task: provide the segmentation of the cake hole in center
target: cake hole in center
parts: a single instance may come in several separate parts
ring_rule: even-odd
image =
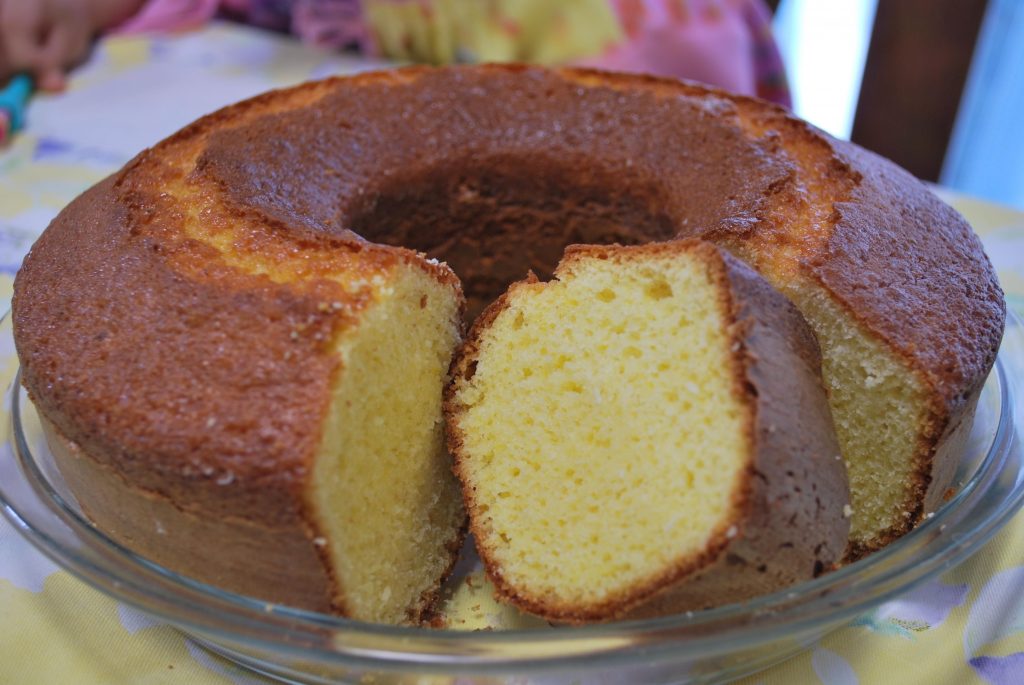
[[[539,278],[547,280],[569,244],[639,244],[670,239],[676,234],[675,223],[658,208],[665,207],[663,191],[656,183],[623,177],[594,165],[569,164],[556,160],[497,157],[486,159],[458,160],[414,174],[390,176],[385,184],[364,195],[364,204],[351,214],[351,229],[374,242],[416,249],[449,264],[461,278],[467,301],[467,317],[470,322],[514,281],[523,279],[531,269]]]

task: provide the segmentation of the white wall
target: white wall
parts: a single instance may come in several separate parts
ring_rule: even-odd
[[[787,70],[794,98],[794,110],[796,114],[839,138],[849,139],[878,0],[782,0],[775,15],[774,30]]]

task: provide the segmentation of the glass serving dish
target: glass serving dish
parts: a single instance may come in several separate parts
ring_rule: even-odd
[[[9,391],[12,449],[0,451],[0,506],[15,527],[49,557],[96,588],[182,630],[210,650],[264,674],[294,682],[451,683],[524,684],[726,682],[783,661],[880,604],[911,589],[964,560],[992,536],[1024,504],[1024,455],[1019,436],[1018,384],[1024,376],[1024,328],[1011,313],[998,361],[981,395],[974,427],[959,464],[956,493],[918,528],[881,551],[830,574],[748,602],[656,619],[582,627],[468,632],[373,625],[267,603],[231,593],[180,576],[113,542],[85,519],[68,491],[49,453],[36,412],[17,379]],[[0,326],[0,340],[11,348],[9,319]]]

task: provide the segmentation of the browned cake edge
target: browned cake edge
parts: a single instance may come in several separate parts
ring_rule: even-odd
[[[455,397],[459,384],[472,378],[482,338],[519,289],[540,283],[533,274],[511,287],[476,320],[452,366],[453,381],[446,390],[447,438],[480,556],[499,596],[526,611],[554,621],[576,623],[661,615],[746,599],[832,570],[845,550],[849,523],[844,511],[850,498],[820,374],[820,354],[813,333],[793,305],[746,265],[709,243],[690,239],[634,247],[570,245],[554,276],[569,269],[576,258],[623,259],[637,255],[689,252],[701,255],[721,295],[721,309],[728,315],[735,395],[753,409],[753,423],[748,427],[751,452],[749,469],[738,473],[730,516],[711,532],[704,550],[678,561],[657,576],[594,605],[576,606],[534,597],[507,581],[492,551],[475,495],[475,487],[463,465],[468,458],[459,422],[459,408]]]
[[[562,77],[587,85],[650,89],[668,96],[675,94],[709,95],[763,111],[768,119],[786,120],[820,142],[824,140],[844,173],[858,185],[848,197],[836,198],[837,243],[830,247],[831,262],[827,259],[807,266],[850,314],[881,339],[904,354],[909,367],[915,369],[941,399],[936,401],[919,450],[918,483],[908,491],[908,517],[856,555],[877,548],[906,531],[941,502],[959,455],[956,448],[966,437],[979,392],[996,352],[1005,314],[1000,288],[976,237],[953,210],[933,208],[931,192],[890,163],[835,140],[765,103],[690,84],[649,77],[624,76],[584,70],[562,70]],[[84,235],[102,235],[101,225],[127,231],[129,215],[149,221],[157,204],[125,179],[168,146],[213,131],[242,114],[283,103],[296,94],[368,83],[411,83],[430,68],[418,67],[397,71],[367,74],[268,93],[204,117],[129,163],[125,169],[76,200],[58,219],[62,234],[75,236],[70,254],[59,256],[55,274],[33,276],[37,293],[63,283],[83,292],[107,293],[126,285],[111,280]],[[849,269],[859,251],[877,251],[876,234],[889,238],[904,235],[903,227],[883,221],[887,230],[878,232],[879,218],[890,212],[894,221],[905,220],[914,208],[924,208],[926,220],[911,224],[912,247],[931,255],[954,257],[959,271],[952,280],[967,289],[973,309],[962,312],[961,319],[976,324],[975,331],[955,331],[951,342],[937,346],[933,359],[920,356],[920,341],[944,336],[950,321],[929,316],[917,326],[903,326],[898,315],[864,296],[863,284],[851,283]],[[27,341],[23,330],[31,327],[20,304],[27,287],[20,273],[13,303],[16,340],[25,369],[26,383],[40,407],[80,444],[131,480],[138,478],[141,487],[164,492],[177,476],[158,464],[155,470],[148,469],[146,454],[160,454],[162,449],[152,450],[152,434],[130,446],[113,446],[99,434],[116,427],[95,401],[83,405],[93,416],[76,428],[78,419],[62,413],[60,392],[50,397],[54,386],[53,359],[45,359],[29,349],[46,340],[61,317],[61,307],[46,321],[36,321],[37,328]],[[196,487],[209,494],[218,490],[210,482],[226,473],[207,460],[172,489],[181,492]],[[38,259],[37,270],[50,270],[41,254],[53,255],[57,238],[44,236],[27,259],[24,272]],[[128,262],[168,264],[155,255],[168,247],[155,240],[148,247],[154,254],[129,256]],[[479,66],[479,73],[512,73],[535,70],[517,66]],[[265,502],[253,516],[266,516],[275,510],[291,517],[291,504],[276,510],[277,502]],[[73,271],[92,266],[101,277],[83,282]],[[872,263],[870,274],[903,273],[907,270]],[[95,331],[79,331],[81,346],[92,347]],[[876,177],[890,179],[894,189],[871,185]],[[879,207],[875,194],[881,191],[892,204]],[[268,473],[254,474],[262,491]],[[202,443],[201,429],[186,440]],[[352,234],[347,245],[367,245]],[[104,318],[103,307],[94,307],[96,321]],[[281,496],[291,500],[290,485],[285,485]],[[201,473],[203,466],[216,468],[209,477]],[[174,250],[191,249],[196,246],[171,245]],[[286,481],[295,464],[283,468]],[[938,229],[942,241],[929,241]],[[99,244],[110,244],[108,237],[100,237]],[[169,462],[181,466],[179,455]],[[169,281],[180,294],[180,283]],[[315,330],[332,325],[319,322]],[[165,445],[178,455],[181,449]],[[71,366],[72,377],[81,374]],[[314,297],[302,307],[318,302]],[[75,396],[75,387],[65,397]]]
[[[173,260],[182,253],[158,238],[133,244],[137,228],[115,188],[124,170],[87,191],[58,216],[30,252],[15,284],[13,311],[15,339],[26,389],[41,415],[60,467],[66,468],[87,513],[118,542],[179,572],[232,591],[308,609],[346,614],[344,589],[332,572],[305,494],[310,464],[321,439],[321,425],[340,363],[333,355],[332,342],[339,331],[358,322],[358,314],[370,301],[351,299],[324,281],[292,289],[212,263],[196,280],[177,273]],[[261,574],[258,559],[251,574],[226,572],[236,564],[231,548],[246,548],[268,560],[276,555],[254,550],[257,533],[279,543],[308,589],[285,588],[269,567]],[[387,270],[400,261],[419,268],[459,293],[458,281],[448,268],[412,251],[353,243],[375,269]],[[409,611],[414,620],[431,616],[443,577]],[[138,517],[166,517],[180,535],[153,534]],[[161,307],[133,307],[135,300],[172,302],[177,319]],[[63,344],[57,359],[47,340],[56,333],[78,344]],[[462,531],[447,546],[454,566]],[[237,538],[235,543],[216,544],[217,531]],[[205,538],[209,545],[193,556],[197,538]],[[24,306],[25,293],[32,293],[33,307]],[[151,337],[160,337],[162,346],[147,344]],[[125,373],[139,382],[127,385]],[[112,499],[95,499],[97,491]],[[210,387],[195,382],[209,378]],[[345,302],[342,308],[323,303]]]

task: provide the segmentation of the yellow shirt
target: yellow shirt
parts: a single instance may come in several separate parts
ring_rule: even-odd
[[[623,38],[617,18],[608,0],[479,0],[472,2],[457,0],[434,0],[429,3],[410,1],[364,0],[365,21],[376,39],[380,53],[394,59],[439,64],[458,62],[505,62],[514,61],[553,64],[600,54]]]

